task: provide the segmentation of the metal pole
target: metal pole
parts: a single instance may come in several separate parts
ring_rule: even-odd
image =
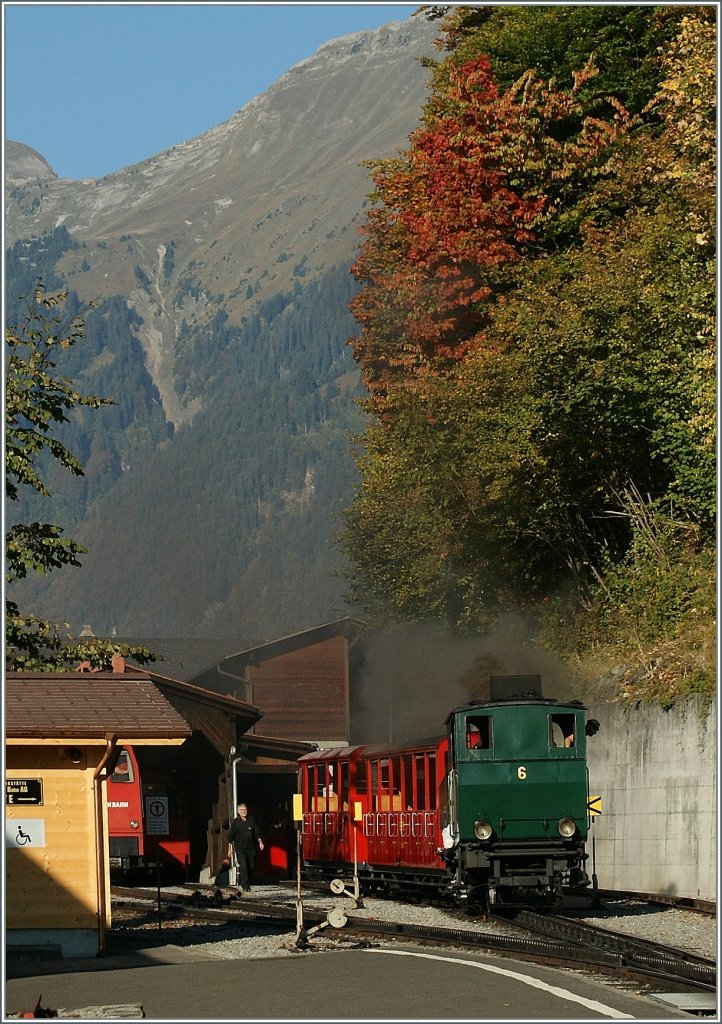
[[[160,845],[159,843],[156,858],[156,870],[157,892],[158,931],[160,935],[162,929],[161,897],[160,875],[161,877],[160,864]]]
[[[231,763],[232,779],[232,790],[233,804],[232,808],[231,819],[235,816],[238,804],[237,781],[237,775],[236,766],[241,757],[234,757]]]
[[[598,881],[596,871],[596,860],[595,837],[592,837],[592,862],[593,860],[592,868],[593,870],[592,874],[593,906],[595,909],[600,907],[600,900],[598,888]]]
[[[301,881],[302,834],[302,822],[297,822],[297,887],[296,910],[296,939],[295,944],[299,947],[306,947],[308,944],[307,936],[303,921],[303,911]]]
[[[357,823],[355,819],[355,810],[351,815],[351,826],[353,830],[354,871],[354,899],[356,908],[363,908],[364,905],[360,893],[360,886],[358,872],[357,847]]]
[[[360,894],[358,873],[357,850],[357,832],[356,823],[352,814],[351,819],[351,824],[353,831],[354,870],[354,895],[356,900],[358,900]]]

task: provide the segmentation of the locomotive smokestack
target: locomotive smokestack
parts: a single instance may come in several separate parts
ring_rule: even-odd
[[[542,675],[535,674],[533,675],[495,675],[490,677],[490,696],[491,700],[515,699],[542,699]]]

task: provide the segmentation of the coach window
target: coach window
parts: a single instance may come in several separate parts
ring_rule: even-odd
[[[569,748],[575,745],[575,714],[556,714],[550,716],[549,723],[549,742],[551,747],[564,747]]]
[[[436,780],[436,756],[433,752],[428,755],[428,798],[427,807],[431,810],[435,810],[437,805],[436,796],[437,796],[435,778]]]
[[[339,762],[339,777],[338,785],[340,793],[341,803],[341,808],[345,810],[349,809],[349,770],[350,766],[348,762]]]
[[[327,776],[325,793],[326,801],[325,811],[330,811],[337,810],[338,806],[337,791],[337,764],[327,764]]]
[[[302,766],[302,787],[304,810],[312,810],[312,774],[313,766],[306,764]]]
[[[492,746],[492,720],[491,716],[485,715],[468,716],[466,720],[466,745],[467,749],[477,749],[490,750]]]
[[[368,790],[367,781],[367,762],[363,761],[357,761],[355,767],[355,788],[357,796],[365,796]]]
[[[413,755],[407,754],[402,756],[403,784],[403,804],[407,809],[411,809],[415,806],[413,780]]]
[[[387,811],[391,809],[392,793],[392,770],[391,761],[388,757],[378,760],[377,781],[377,785],[376,792],[377,796],[376,811]]]
[[[309,790],[312,803],[311,806],[313,811],[322,811],[326,810],[326,764],[311,765],[309,784]]]
[[[390,810],[402,810],[401,793],[401,759],[398,755],[391,758],[390,792],[391,796]]]
[[[122,750],[119,756],[115,769],[110,778],[111,782],[116,783],[130,783],[134,782],[134,775],[132,763],[127,750]]]
[[[428,794],[426,786],[427,775],[426,770],[426,760],[423,754],[415,755],[415,768],[416,798],[415,807],[422,810],[427,808],[428,804]]]

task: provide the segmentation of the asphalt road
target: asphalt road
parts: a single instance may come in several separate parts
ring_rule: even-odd
[[[140,1004],[147,1020],[400,1020],[496,1020],[503,1021],[635,1019],[639,1020],[692,1019],[688,1013],[577,974],[473,953],[437,953],[422,949],[356,949],[325,952],[313,950],[274,959],[201,960],[178,947],[169,946],[101,960],[58,962],[38,968],[33,976],[6,978],[4,1020],[40,1000],[43,1008],[71,1010],[93,1006]]]

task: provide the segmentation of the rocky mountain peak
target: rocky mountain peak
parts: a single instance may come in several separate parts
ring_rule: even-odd
[[[21,181],[31,179],[58,179],[56,173],[42,155],[29,146],[19,142],[7,140],[5,144],[5,176],[8,181]]]

